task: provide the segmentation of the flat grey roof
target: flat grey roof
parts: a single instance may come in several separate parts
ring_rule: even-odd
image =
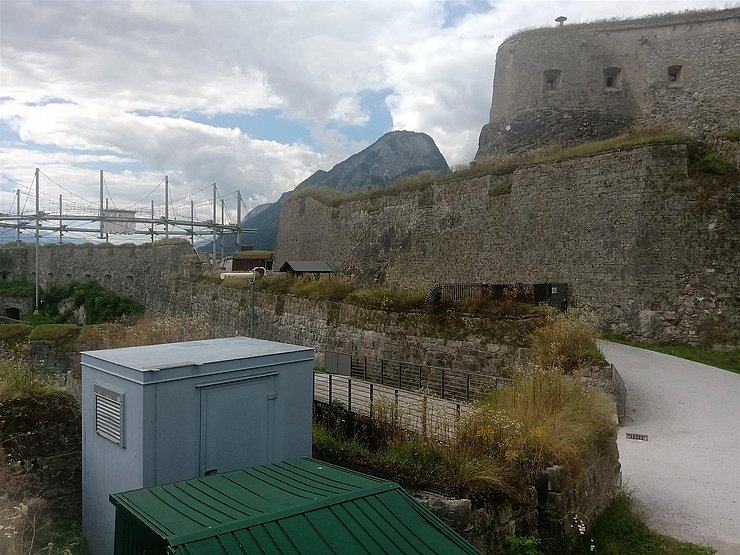
[[[290,353],[304,353],[312,350],[312,348],[245,337],[224,338],[144,346],[83,352],[82,354],[125,367],[146,371],[177,367],[201,365],[232,360]]]

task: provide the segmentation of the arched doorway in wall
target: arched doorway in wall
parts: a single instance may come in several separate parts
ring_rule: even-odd
[[[19,320],[21,316],[20,311],[20,309],[15,307],[7,307],[4,311],[4,315],[8,318],[13,318],[11,319]]]

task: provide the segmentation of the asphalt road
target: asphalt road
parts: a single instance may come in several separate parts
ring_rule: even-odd
[[[651,528],[660,533],[683,540],[714,546],[724,553],[740,554],[740,375],[670,356],[609,342],[602,342],[601,348],[607,360],[615,365],[625,381],[627,389],[627,421],[620,429],[618,443],[625,487],[634,494],[637,506]],[[648,441],[625,439],[628,432],[648,435]]]

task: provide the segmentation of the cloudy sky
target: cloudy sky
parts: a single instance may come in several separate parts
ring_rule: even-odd
[[[26,211],[33,210],[27,196],[36,167],[41,168],[42,210],[58,213],[59,194],[63,195],[65,212],[84,211],[98,202],[99,169],[105,171],[106,196],[115,207],[148,210],[152,199],[164,211],[163,176],[169,174],[172,208],[189,219],[189,200],[195,200],[199,217],[208,218],[209,185],[215,181],[233,222],[236,215],[235,191],[240,189],[244,203],[243,212],[261,203],[272,201],[318,169],[327,169],[392,130],[424,131],[434,139],[450,165],[469,163],[475,153],[479,132],[489,113],[495,53],[501,41],[519,28],[552,24],[558,15],[566,15],[569,22],[682,10],[737,6],[723,0],[530,0],[371,2],[348,1],[260,2],[230,1],[54,1],[0,0],[0,212],[14,212],[14,191],[21,188]]]

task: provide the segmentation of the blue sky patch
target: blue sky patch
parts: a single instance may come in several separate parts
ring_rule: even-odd
[[[360,104],[363,110],[369,114],[369,119],[367,123],[363,125],[342,125],[331,123],[327,124],[327,128],[339,130],[348,140],[355,141],[363,141],[369,144],[374,142],[383,135],[393,129],[393,123],[390,112],[385,102],[386,97],[392,93],[392,89],[384,89],[379,91],[365,91],[359,94]]]
[[[483,0],[448,0],[443,3],[445,19],[442,28],[454,27],[462,19],[467,15],[471,13],[484,13],[488,11],[493,7],[489,1]]]
[[[238,128],[252,138],[262,140],[272,140],[283,144],[300,143],[313,146],[313,141],[306,125],[299,122],[282,117],[279,109],[263,109],[247,114],[220,114],[212,115],[195,112],[183,113],[183,117],[191,121],[221,128]]]

